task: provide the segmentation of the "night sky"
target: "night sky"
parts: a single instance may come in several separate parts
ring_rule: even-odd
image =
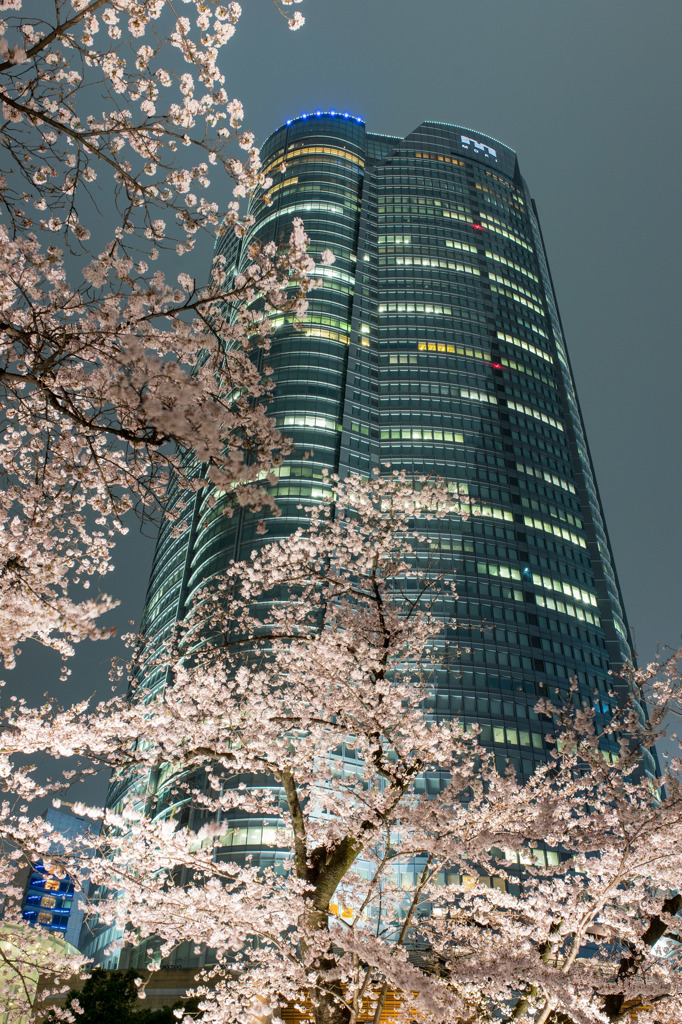
[[[680,342],[680,126],[682,7],[678,0],[476,0],[306,0],[300,7],[307,24],[292,34],[270,0],[243,0],[244,16],[224,53],[228,92],[244,102],[247,125],[261,141],[287,119],[315,109],[348,111],[364,118],[370,132],[404,136],[425,120],[448,122],[491,135],[517,151],[522,172],[536,200],[629,622],[634,631],[640,662],[654,657],[658,644],[677,646],[682,628],[680,593],[680,458],[677,400],[682,374]],[[131,535],[120,545],[119,570],[106,583],[123,604],[111,617],[124,629],[140,616],[153,549],[131,521]],[[114,647],[103,643],[79,646],[69,686],[58,693],[62,702],[108,691],[107,668]],[[58,659],[27,648],[15,671],[5,674],[9,688],[32,700],[56,684]],[[204,276],[211,253],[206,245],[193,269],[198,279]]]

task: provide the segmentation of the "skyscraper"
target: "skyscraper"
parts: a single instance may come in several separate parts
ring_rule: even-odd
[[[336,263],[319,271],[323,286],[312,294],[308,318],[301,331],[281,316],[268,360],[276,386],[270,412],[296,449],[279,470],[273,494],[282,516],[268,519],[266,537],[257,533],[257,517],[245,510],[228,519],[219,513],[228,496],[196,495],[186,507],[187,529],[178,536],[166,525],[159,536],[141,629],[152,643],[163,638],[191,608],[194,593],[231,560],[247,557],[254,548],[290,533],[303,523],[302,506],[330,495],[323,471],[366,474],[383,465],[446,478],[471,501],[474,514],[466,523],[455,517],[430,525],[429,542],[435,561],[457,572],[458,596],[444,614],[459,620],[458,636],[433,643],[432,712],[480,724],[482,740],[526,776],[547,756],[544,725],[533,709],[540,695],[567,695],[570,678],[578,681],[574,700],[590,703],[608,718],[614,671],[631,656],[629,638],[535,206],[512,149],[487,136],[451,125],[425,122],[404,139],[368,133],[361,119],[334,111],[303,114],[274,131],[261,150],[264,168],[273,181],[269,201],[253,199],[251,239],[285,240],[294,217],[302,217],[314,254],[330,248]],[[233,819],[231,857],[253,853],[268,862],[268,824]],[[159,813],[175,813],[185,822],[194,814],[189,804],[173,807],[172,779],[149,780]],[[246,244],[227,236],[218,244],[233,274],[246,259]],[[149,691],[165,685],[164,670],[158,666],[140,680]],[[131,783],[123,779],[109,796],[114,803]]]

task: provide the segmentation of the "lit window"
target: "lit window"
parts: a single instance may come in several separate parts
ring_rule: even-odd
[[[332,156],[346,160],[360,167],[364,167],[364,160],[355,155],[337,147],[312,146],[308,145],[291,148],[287,151],[284,157],[279,156],[273,161],[263,167],[263,173],[268,174],[276,171],[281,164],[293,160],[316,156]]]
[[[335,431],[342,431],[342,425],[329,417],[309,415],[285,415],[282,420],[282,426],[308,427],[312,427],[324,430]]]
[[[482,221],[485,221],[484,227],[492,232],[500,235],[512,241],[530,252],[534,252],[532,246],[514,233],[506,229],[500,220],[490,215],[479,211],[479,215]]]
[[[446,247],[459,249],[460,250],[475,253],[479,252],[478,251],[477,247],[469,244],[449,239],[445,241]]]
[[[504,257],[504,256],[486,250],[485,255],[487,258],[493,260],[511,268],[523,274],[539,284],[539,280],[535,274],[513,261]]]
[[[564,528],[548,522],[532,517],[524,516],[524,525],[539,530],[552,534],[571,543],[586,549],[586,544],[583,538]]]
[[[507,404],[508,408],[534,418],[553,427],[559,431],[564,432],[564,428],[562,424],[541,411],[517,402],[508,399]]]
[[[523,349],[538,357],[543,359],[548,362],[552,363],[552,356],[524,340],[515,337],[506,333],[498,331],[497,334],[498,339],[514,345]]]

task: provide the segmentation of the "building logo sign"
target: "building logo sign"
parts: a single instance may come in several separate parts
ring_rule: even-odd
[[[472,151],[487,158],[491,157],[497,163],[497,154],[494,148],[463,135],[460,135],[462,148]]]

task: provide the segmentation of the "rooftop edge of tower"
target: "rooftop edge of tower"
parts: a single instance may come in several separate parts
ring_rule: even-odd
[[[304,125],[313,126],[322,122],[337,121],[359,128],[365,137],[395,142],[398,149],[402,144],[424,142],[428,136],[430,142],[439,141],[454,152],[462,153],[491,166],[495,166],[509,177],[515,177],[517,172],[517,152],[493,136],[459,125],[432,120],[425,120],[404,137],[368,132],[363,118],[346,111],[328,110],[316,110],[287,120],[268,136],[263,145],[267,149],[280,133],[294,126],[298,128]],[[436,140],[440,134],[443,140]]]

